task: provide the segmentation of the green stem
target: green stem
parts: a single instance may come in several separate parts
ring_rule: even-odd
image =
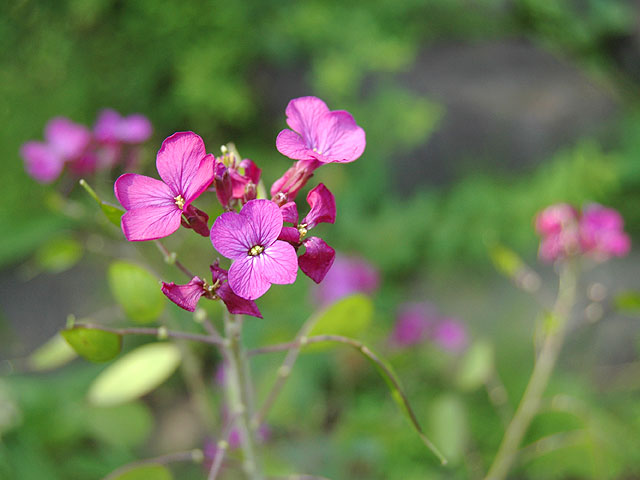
[[[566,264],[560,275],[558,295],[551,316],[552,325],[548,329],[547,333],[535,363],[533,371],[519,405],[505,433],[493,463],[484,480],[504,480],[514,462],[523,438],[540,407],[541,400],[555,365],[565,337],[566,327],[575,299],[577,276],[571,264]]]
[[[240,318],[225,312],[224,323],[228,343],[225,347],[225,391],[230,414],[236,417],[236,425],[240,432],[243,454],[243,468],[248,479],[253,480],[264,480],[256,453],[253,431],[250,427],[250,421],[252,414],[252,401],[247,386],[249,380],[246,375],[248,371],[247,358],[241,340],[242,323]]]

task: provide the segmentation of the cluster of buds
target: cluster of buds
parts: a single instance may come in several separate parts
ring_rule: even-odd
[[[131,167],[136,162],[138,151],[137,146],[149,139],[152,133],[152,126],[147,118],[138,114],[123,117],[114,110],[106,109],[100,113],[93,130],[81,124],[75,123],[66,117],[56,117],[50,120],[45,127],[44,136],[45,141],[29,141],[20,148],[27,173],[38,182],[47,184],[58,180],[66,166],[73,176],[91,175],[99,170],[110,169],[117,165],[125,157],[127,166]]]
[[[335,199],[326,186],[319,184],[306,197],[311,210],[300,223],[294,198],[312,176],[314,170],[325,163],[344,163],[356,160],[365,149],[365,134],[347,111],[330,111],[324,102],[314,97],[302,97],[291,101],[286,110],[289,129],[282,130],[276,141],[277,150],[295,161],[293,166],[271,187],[272,199],[260,198],[265,190],[261,182],[261,171],[253,161],[242,158],[232,144],[223,147],[220,158],[207,153],[203,140],[193,132],[178,132],[165,140],[157,155],[156,166],[161,180],[141,175],[128,173],[118,178],[114,186],[115,195],[126,211],[122,217],[122,230],[129,241],[155,240],[172,234],[183,226],[211,239],[213,247],[223,256],[233,261],[227,271],[216,263],[211,266],[212,284],[196,276],[186,285],[163,283],[163,292],[180,307],[193,312],[200,297],[223,300],[230,312],[261,316],[254,301],[265,293],[272,284],[291,284],[296,280],[298,267],[317,283],[321,282],[333,264],[335,251],[318,237],[307,237],[308,232],[319,223],[334,223],[336,215]],[[207,191],[213,191],[225,211],[208,227],[209,216],[191,203]],[[285,221],[293,226],[284,226]]]
[[[605,260],[613,256],[620,257],[627,255],[631,245],[630,238],[624,231],[624,222],[622,217],[616,210],[604,207],[598,204],[591,204],[587,206],[580,212],[570,204],[562,203],[547,207],[536,216],[535,223],[536,231],[541,238],[539,250],[539,257],[546,262],[552,262],[580,255],[584,255],[599,261]]]

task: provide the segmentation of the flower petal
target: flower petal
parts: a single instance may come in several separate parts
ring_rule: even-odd
[[[335,162],[342,163],[354,161],[362,155],[366,145],[365,133],[363,129],[357,125],[351,114],[345,111],[332,111],[322,116],[319,120],[315,127],[317,139],[315,146],[318,154],[315,158],[324,163]]]
[[[269,200],[262,199],[248,201],[243,207],[240,214],[248,220],[255,233],[253,237],[256,241],[250,246],[259,245],[266,247],[272,244],[276,241],[281,231],[283,224],[283,216],[277,204]]]
[[[335,250],[318,237],[311,237],[304,242],[306,252],[298,258],[298,263],[302,271],[316,283],[320,283],[324,278],[333,264],[335,257]]]
[[[51,183],[59,177],[64,167],[64,162],[60,155],[46,144],[41,142],[30,141],[26,143],[21,147],[20,152],[24,160],[25,168],[28,174],[40,183]]]
[[[130,241],[139,241],[152,240],[165,237],[173,233],[180,227],[181,221],[181,210],[175,205],[159,205],[129,210],[122,216],[121,225],[126,238]]]
[[[91,133],[88,128],[83,125],[77,124],[64,117],[55,117],[49,121],[45,128],[45,138],[54,150],[61,155],[67,160],[81,155],[89,144],[91,140]]]
[[[120,176],[116,181],[114,187],[114,191],[117,198],[123,207],[128,210],[132,209],[156,206],[172,206],[177,209],[174,198],[174,194],[166,184],[159,180],[141,175],[128,173]]]
[[[198,300],[203,296],[205,292],[203,288],[204,281],[195,275],[187,285],[176,285],[174,282],[168,283],[163,282],[162,287],[162,292],[173,302],[180,307],[191,312],[195,311]]]
[[[152,133],[152,127],[151,123],[144,115],[138,114],[133,114],[127,117],[126,117],[120,122],[119,135],[119,140],[126,143],[142,143],[149,139]]]
[[[276,149],[282,154],[294,160],[309,160],[314,158],[313,154],[314,154],[313,150],[311,149],[300,135],[288,129],[283,129],[278,135],[276,139]]]
[[[303,223],[307,225],[307,229],[310,229],[314,227],[319,223],[328,223],[332,224],[335,222],[336,212],[336,206],[334,196],[324,184],[320,183],[307,194],[307,201],[311,207],[310,211],[303,221]]]
[[[119,113],[112,109],[105,109],[100,112],[94,128],[94,134],[97,141],[103,143],[115,143],[119,142],[119,138],[118,129],[122,118]]]
[[[280,240],[285,241],[293,245],[299,245],[300,241],[300,233],[298,229],[294,227],[283,227],[281,232],[278,238]]]
[[[296,281],[297,273],[297,267],[298,265],[296,251],[290,244],[283,241],[276,241],[274,244],[265,248],[264,252],[257,257],[260,261],[257,266],[261,270],[263,275],[269,282],[277,284],[290,284]]]
[[[291,129],[300,134],[306,140],[313,136],[313,132],[317,123],[322,116],[330,110],[327,106],[320,98],[310,96],[293,99],[289,102],[286,108],[285,112],[287,116],[287,123]]]
[[[298,225],[299,218],[296,203],[292,201],[285,204],[280,207],[283,217],[283,221],[290,223],[296,226]]]
[[[246,257],[249,251],[253,246],[258,244],[258,240],[248,218],[235,212],[226,212],[218,217],[211,228],[210,234],[210,238],[215,249],[224,256],[231,259],[238,259]]]
[[[235,314],[239,314],[250,315],[259,318],[263,318],[256,304],[253,300],[247,300],[235,294],[232,290],[228,283],[223,283],[216,291],[217,296],[223,301],[230,313]]]
[[[264,277],[261,259],[265,255],[251,256],[246,256],[233,262],[229,270],[228,281],[233,292],[242,298],[249,300],[253,300],[263,295],[271,287],[271,282]]]
[[[161,178],[171,189],[175,195],[183,195],[186,205],[192,201],[207,188],[213,179],[213,163],[214,159],[212,155],[207,155],[203,140],[193,132],[178,132],[165,139],[157,155],[156,166]]]

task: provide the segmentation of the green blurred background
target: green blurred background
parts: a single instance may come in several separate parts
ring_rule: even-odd
[[[488,245],[506,244],[535,266],[537,242],[531,223],[535,212],[552,202],[599,202],[621,211],[634,241],[640,237],[640,6],[635,1],[599,0],[429,0],[182,2],[101,0],[13,1],[0,6],[0,154],[2,158],[0,221],[0,359],[23,357],[63,327],[67,313],[85,316],[111,304],[104,277],[110,250],[81,223],[58,214],[50,190],[26,176],[18,151],[22,142],[40,138],[47,120],[59,114],[91,126],[102,107],[149,116],[155,134],[143,153],[147,173],[154,175],[154,154],[163,139],[179,129],[200,133],[211,152],[231,140],[261,167],[268,185],[290,165],[275,149],[275,136],[284,126],[284,108],[290,98],[313,93],[334,109],[348,109],[367,133],[367,150],[355,164],[323,167],[316,176],[336,194],[339,220],[322,234],[339,252],[360,254],[381,270],[382,285],[376,299],[375,327],[365,337],[383,346],[400,302],[428,300],[467,323],[472,341],[490,341],[512,406],[517,402],[530,371],[535,302],[493,271]],[[357,359],[342,353],[306,357],[273,419],[275,440],[265,447],[276,466],[319,472],[331,478],[476,478],[487,466],[501,436],[501,421],[483,388],[462,388],[455,379],[460,360],[427,345],[407,352],[389,352],[423,420],[452,457],[452,467],[440,469],[393,408],[377,378]],[[8,375],[0,384],[0,478],[97,479],[120,464],[174,448],[195,448],[200,432],[174,433],[175,425],[188,425],[189,410],[180,378],[156,396],[125,411],[141,425],[139,438],[121,438],[84,419],[83,393],[99,368],[79,362],[51,375]],[[552,390],[581,398],[583,410],[551,411],[534,424],[529,441],[566,430],[585,433],[578,441],[526,457],[514,478],[636,478],[640,469],[640,428],[637,318],[608,311],[603,320],[581,329],[571,338]],[[307,297],[310,281],[272,291],[261,304],[266,320],[249,328],[250,343],[290,338],[313,307]],[[640,287],[637,253],[588,273],[590,281],[604,282],[613,291]],[[70,236],[83,245],[82,262],[57,275],[40,263],[49,241]],[[95,178],[94,185],[107,201],[112,201],[112,178]],[[186,254],[190,263],[211,261],[212,252],[200,241],[202,254]],[[541,267],[543,281],[553,291],[553,269]],[[319,404],[302,422],[295,422],[313,401]],[[141,247],[143,257],[156,258],[153,247]],[[602,379],[628,374],[613,386]],[[178,478],[201,478],[196,468]],[[76,186],[71,198],[86,200]],[[104,230],[115,242],[119,232]],[[151,428],[151,411],[158,422]]]

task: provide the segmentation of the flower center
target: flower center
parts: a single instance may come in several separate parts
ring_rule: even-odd
[[[305,237],[308,232],[307,225],[308,224],[300,224],[298,227],[298,229],[300,237],[300,242]]]
[[[213,299],[217,298],[216,296],[216,292],[219,287],[220,287],[220,282],[218,278],[213,284],[209,284],[205,281],[203,281],[203,283],[202,287],[205,292],[205,295]]]
[[[174,197],[175,204],[181,209],[185,208],[184,207],[185,201],[182,195],[177,195],[179,196]]]
[[[248,254],[251,256],[256,256],[260,254],[264,251],[264,247],[260,245],[255,245],[249,250]]]
[[[312,150],[317,153],[321,155],[322,155],[322,153],[318,148],[314,147]]]

